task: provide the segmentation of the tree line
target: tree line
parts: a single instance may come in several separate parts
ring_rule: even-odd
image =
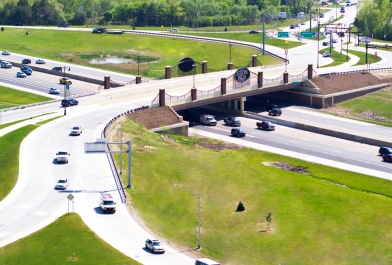
[[[355,20],[354,24],[358,29],[362,35],[379,39],[392,40],[392,3],[388,0],[373,0],[371,1],[367,0],[359,6],[359,11]]]
[[[73,25],[83,25],[87,23],[103,25],[112,24],[120,24],[134,26],[186,26],[193,27],[243,25],[259,23],[263,13],[268,14],[267,18],[273,17],[271,15],[282,11],[292,15],[301,12],[309,12],[313,3],[306,0],[148,0],[144,1],[139,0],[18,0],[0,0],[0,24],[46,25],[56,25],[61,22]]]

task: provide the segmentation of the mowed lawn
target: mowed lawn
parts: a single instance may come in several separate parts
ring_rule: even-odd
[[[51,98],[38,95],[35,94],[22,91],[1,86],[0,87],[0,109],[10,108],[13,107],[22,105],[26,105],[51,100]]]
[[[2,49],[12,52],[56,60],[63,61],[97,67],[103,69],[113,70],[128,73],[137,73],[137,58],[133,63],[127,64],[119,64],[93,65],[89,64],[88,60],[82,60],[83,55],[92,53],[99,54],[103,56],[122,56],[130,55],[135,57],[139,51],[141,54],[141,62],[143,62],[143,57],[152,57],[157,59],[153,62],[140,64],[140,71],[143,76],[152,77],[158,77],[163,75],[165,66],[176,66],[183,57],[191,57],[197,62],[208,61],[208,68],[215,69],[220,69],[226,67],[229,60],[229,52],[228,45],[217,43],[203,42],[191,40],[132,34],[93,34],[89,32],[36,29],[28,29],[29,34],[27,36],[24,29],[7,29],[2,33]],[[242,47],[238,47],[232,51],[232,57],[239,66],[247,65],[251,60],[253,55],[259,53],[254,49]],[[272,60],[269,56],[262,56],[257,59],[265,65],[276,63],[276,60]]]
[[[79,215],[75,214],[66,214],[61,217],[43,229],[24,238],[8,245],[0,249],[0,264],[5,265],[12,265],[16,264],[27,265],[39,265],[68,264],[72,263],[81,264],[121,264],[136,265],[140,263],[133,260],[112,247],[100,238],[84,224]],[[72,261],[73,253],[75,253],[75,259]]]
[[[164,238],[170,243],[188,248],[195,248],[197,244],[198,204],[197,197],[182,187],[184,186],[201,195],[201,250],[198,256],[207,256],[224,264],[318,264],[389,264],[392,257],[390,240],[392,236],[392,182],[277,155],[245,148],[220,150],[201,148],[200,143],[214,140],[201,140],[179,136],[171,136],[175,143],[165,141],[159,136],[142,130],[132,122],[126,121],[121,127],[123,138],[132,140],[132,179],[133,189],[127,189],[133,205],[144,221],[158,236]],[[302,174],[281,170],[263,163],[278,161],[305,168],[309,174]],[[266,217],[268,213],[272,213],[271,232],[262,232],[267,228]],[[246,211],[241,213],[235,211],[239,200],[245,204]],[[123,182],[127,183],[127,172],[123,172]],[[119,140],[119,132],[112,140]],[[216,149],[222,148],[223,144],[217,144]],[[128,159],[123,155],[124,165]]]

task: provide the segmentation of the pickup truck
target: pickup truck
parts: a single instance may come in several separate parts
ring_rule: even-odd
[[[241,126],[241,122],[235,117],[227,117],[229,118],[224,118],[224,121],[225,125],[230,126],[235,126],[233,127],[239,126],[237,127]]]
[[[272,123],[268,121],[260,121],[262,122],[257,122],[256,125],[258,128],[259,129],[261,129],[269,131],[274,131],[275,129],[275,125]]]

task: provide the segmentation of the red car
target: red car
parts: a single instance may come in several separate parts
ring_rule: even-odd
[[[385,154],[387,155],[383,155],[382,158],[384,162],[392,162],[392,154]]]

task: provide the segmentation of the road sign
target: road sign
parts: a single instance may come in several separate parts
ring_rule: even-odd
[[[315,34],[315,32],[301,32],[300,35],[301,38],[314,38]]]
[[[289,32],[278,32],[278,38],[288,38],[289,36]]]
[[[66,88],[68,91],[70,87],[69,82],[66,82]]]
[[[74,197],[72,194],[69,194],[67,197],[69,201],[72,201]]]

